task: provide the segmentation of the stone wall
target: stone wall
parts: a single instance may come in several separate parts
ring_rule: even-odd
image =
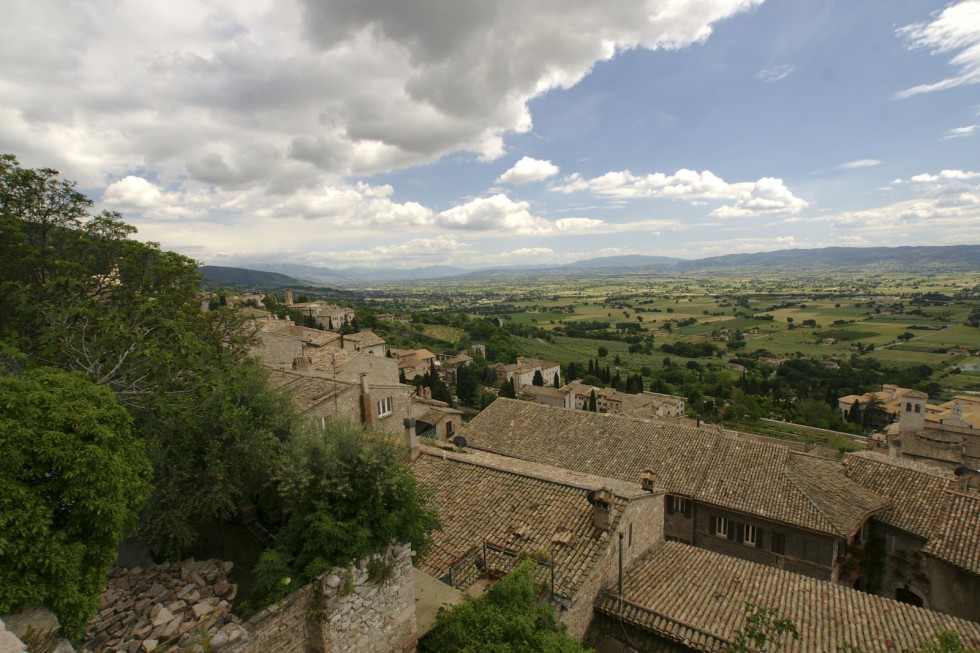
[[[0,653],[22,653],[26,651],[26,647],[14,633],[6,629],[4,621],[0,618]]]
[[[279,603],[269,607],[244,624],[248,636],[226,650],[232,653],[264,653],[268,651],[283,653],[305,653],[310,650],[328,653],[400,653],[414,648],[416,640],[415,600],[410,547],[405,545],[391,548],[384,558],[392,563],[390,578],[385,582],[374,582],[369,579],[367,558],[348,569],[336,568],[322,575],[317,581],[298,590]]]
[[[615,587],[618,583],[620,533],[623,537],[623,567],[624,571],[653,546],[664,539],[664,494],[660,490],[651,496],[630,500],[618,522],[617,530],[603,535],[607,543],[605,554],[596,561],[589,576],[578,589],[574,602],[558,616],[560,621],[566,625],[570,635],[582,640],[593,618],[593,605],[602,588]]]

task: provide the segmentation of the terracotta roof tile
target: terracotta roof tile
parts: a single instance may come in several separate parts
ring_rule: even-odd
[[[875,452],[857,452],[846,455],[843,462],[846,475],[851,479],[878,494],[892,500],[893,506],[875,517],[879,521],[914,535],[927,539],[931,536],[944,510],[945,490],[949,482],[955,478],[952,473],[936,466],[901,458],[889,458]]]
[[[358,390],[359,386],[341,381],[322,377],[295,373],[294,372],[270,369],[269,374],[270,383],[274,388],[288,391],[294,404],[299,411],[305,412],[326,400],[350,390]]]
[[[966,494],[948,489],[945,493],[945,510],[932,537],[922,551],[980,576],[980,496],[974,493]]]
[[[891,650],[916,650],[943,629],[956,632],[967,649],[980,647],[980,624],[854,590],[844,586],[772,568],[675,542],[662,542],[625,573],[623,599],[608,593],[598,599],[597,610],[653,633],[702,651],[722,651],[743,623],[746,602],[776,608],[796,625],[802,638],[797,642],[786,640],[784,650],[789,653],[835,651],[843,644],[851,644],[868,653]]]
[[[483,454],[454,454],[423,448],[422,455],[410,465],[419,481],[435,489],[435,501],[440,511],[443,528],[433,534],[432,550],[419,566],[422,571],[435,577],[443,577],[452,566],[454,586],[465,588],[481,574],[477,564],[482,563],[484,542],[490,545],[487,568],[504,573],[517,564],[518,556],[502,554],[492,549],[498,547],[511,551],[546,552],[554,562],[555,594],[570,598],[577,592],[592,566],[607,549],[611,537],[593,526],[593,508],[587,497],[589,490],[611,485],[615,511],[614,530],[629,497],[650,497],[635,484],[629,484],[626,491],[618,487],[619,482],[570,474],[566,471]]]
[[[566,409],[499,398],[461,429],[471,447],[588,473],[636,482],[648,467],[658,473],[658,483],[673,494],[691,497],[705,503],[834,536],[848,537],[873,513],[888,507],[888,502],[845,477],[838,465],[793,452],[780,444],[756,441],[672,421],[647,422],[627,417]]]

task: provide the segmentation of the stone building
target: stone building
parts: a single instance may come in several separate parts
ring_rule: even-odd
[[[472,591],[510,571],[526,553],[538,561],[537,580],[543,584],[557,617],[575,638],[582,638],[592,619],[594,602],[601,588],[616,583],[620,564],[629,565],[663,537],[663,491],[644,491],[640,484],[587,475],[491,454],[469,451],[462,455],[424,447],[411,467],[417,479],[435,489],[435,500],[442,516],[443,530],[433,533],[432,551],[422,562],[420,570],[458,588]]]
[[[887,446],[903,457],[953,469],[963,466],[975,470],[980,469],[980,396],[970,395],[957,395],[951,401],[937,405],[927,404],[927,395],[914,391],[907,391],[895,405],[897,420],[886,429]]]
[[[459,432],[462,426],[462,412],[449,406],[446,402],[432,399],[424,396],[412,395],[410,412],[412,417],[416,419],[418,435],[422,437],[430,437],[443,442],[451,441]]]
[[[397,383],[370,383],[367,374],[362,375],[358,383],[333,377],[330,373],[312,369],[295,370],[270,370],[270,382],[273,387],[289,392],[294,403],[299,411],[324,429],[331,420],[343,420],[376,428],[393,435],[400,435],[403,431],[403,420],[411,416],[413,387]]]
[[[874,452],[859,452],[847,455],[844,461],[846,473],[849,478],[892,501],[892,507],[872,518],[872,536],[880,539],[883,550],[883,570],[878,591],[884,596],[980,622],[980,494],[966,486],[967,480],[939,467],[902,458],[890,458]]]
[[[917,404],[919,410],[914,412],[920,413],[924,410],[925,400],[929,397],[924,393],[913,389],[903,388],[893,384],[886,384],[881,386],[881,390],[860,395],[849,395],[838,398],[838,404],[842,419],[846,421],[854,409],[859,406],[865,406],[874,401],[880,402],[881,407],[886,413],[894,418],[898,418],[904,404],[910,402],[910,413]]]
[[[691,427],[674,420],[649,422],[621,416],[570,410],[500,398],[467,424],[462,430],[471,448],[580,472],[634,483],[650,477],[667,492],[664,531],[667,538],[822,579],[836,580],[849,555],[849,546],[863,539],[867,519],[889,507],[890,502],[844,476],[842,464],[795,451],[774,441],[752,440],[712,429]]]
[[[292,291],[288,289],[284,291],[284,304],[292,309],[300,311],[312,319],[322,328],[332,331],[340,330],[343,326],[352,324],[354,320],[354,310],[348,307],[337,306],[320,301],[303,302],[297,303],[293,301]]]
[[[518,356],[516,364],[494,364],[494,369],[499,379],[512,381],[517,389],[532,385],[536,373],[540,373],[545,386],[560,387],[560,364],[555,362]],[[558,384],[554,381],[558,377]]]
[[[425,349],[412,350],[410,349],[390,349],[391,358],[397,361],[399,373],[409,382],[417,376],[429,373],[435,364],[437,368],[437,356],[433,353]]]
[[[563,387],[568,393],[566,407],[581,410],[588,410],[593,392],[596,398],[596,412],[623,415],[641,419],[660,417],[683,417],[685,410],[685,399],[682,397],[644,391],[637,394],[622,393],[612,388],[600,388],[574,381]]]

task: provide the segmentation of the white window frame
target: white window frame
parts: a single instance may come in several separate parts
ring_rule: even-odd
[[[754,547],[758,545],[758,528],[749,524],[745,524],[743,534],[743,543]]]
[[[733,526],[733,523],[728,518],[722,517],[716,517],[716,530],[715,535],[720,538],[724,539],[728,539],[730,530]]]
[[[378,416],[380,418],[389,416],[393,414],[393,404],[392,397],[387,397],[377,402]]]

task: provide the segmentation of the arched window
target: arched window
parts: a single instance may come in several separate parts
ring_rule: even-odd
[[[911,402],[907,402],[906,406],[906,410],[907,412],[911,412],[912,410],[912,406]]]
[[[916,413],[920,413],[921,411],[921,406],[917,404],[915,406],[914,412]]]

